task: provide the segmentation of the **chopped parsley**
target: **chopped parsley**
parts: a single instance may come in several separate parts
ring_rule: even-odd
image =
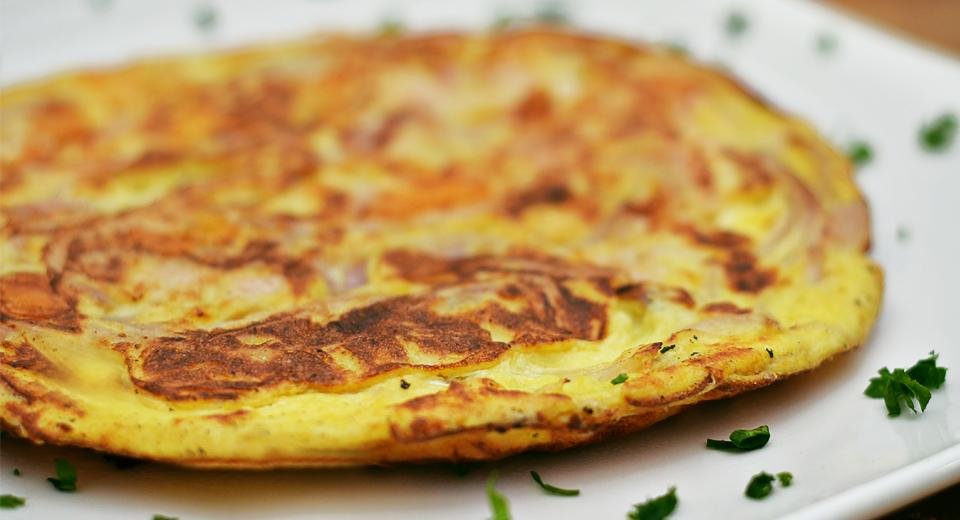
[[[530,474],[533,480],[548,494],[560,496],[577,496],[581,493],[579,489],[569,489],[561,488],[545,483],[537,471],[530,471]]]
[[[486,485],[486,492],[492,515],[491,520],[511,520],[508,500],[496,490],[495,485],[498,475],[497,471],[492,471],[489,476]]]
[[[677,346],[674,344],[671,345],[663,346],[659,351],[661,354],[669,351],[675,348]]]
[[[666,494],[654,498],[640,504],[635,504],[633,510],[628,513],[627,517],[632,520],[661,520],[666,518],[673,513],[676,508],[678,501],[676,494],[676,487],[671,487]]]
[[[753,499],[760,500],[770,495],[773,491],[773,482],[778,481],[782,487],[788,487],[792,485],[793,476],[790,472],[784,471],[778,473],[774,476],[766,472],[762,472],[757,474],[752,477],[745,490],[745,495]]]
[[[401,389],[407,389],[411,386],[409,382],[408,383],[405,379],[401,379],[400,384]]]
[[[828,33],[822,33],[817,36],[816,43],[816,50],[823,55],[830,55],[836,50],[838,41],[834,34]]]
[[[620,374],[611,380],[610,383],[614,385],[618,385],[623,383],[627,381],[629,376],[625,373],[620,373]]]
[[[537,22],[549,25],[565,25],[569,23],[569,16],[567,13],[565,5],[559,2],[548,2],[541,5],[534,17]]]
[[[24,506],[27,499],[9,494],[4,494],[0,496],[0,508],[5,509],[15,509]]]
[[[774,351],[772,350],[773,349],[767,348],[765,349],[768,354],[769,357],[772,358],[774,357]]]
[[[77,472],[75,467],[69,462],[63,459],[55,459],[55,466],[57,477],[48,477],[47,479],[53,486],[57,490],[63,492],[74,492],[77,488]]]
[[[937,366],[936,362],[938,355],[931,350],[930,357],[921,360],[908,369],[897,368],[891,372],[886,366],[878,371],[879,377],[872,378],[864,394],[872,398],[883,398],[889,417],[900,416],[903,403],[912,411],[916,413],[915,401],[919,403],[920,411],[924,411],[931,398],[931,390],[940,388],[945,380],[946,368]]]
[[[784,471],[785,472],[780,472],[776,475],[782,487],[788,487],[792,485],[793,476],[792,473]]]
[[[211,32],[216,28],[218,21],[218,13],[214,7],[210,5],[201,5],[195,11],[193,17],[193,21],[196,28],[201,31],[207,33]]]
[[[929,123],[922,126],[919,135],[920,142],[923,148],[929,151],[938,152],[946,150],[952,143],[957,132],[957,118],[954,114],[946,113],[940,116]]]
[[[397,36],[404,32],[404,26],[398,19],[389,18],[382,21],[379,26],[377,31],[380,36],[390,37]]]
[[[179,520],[178,517],[174,517],[160,514],[154,514],[152,520]]]
[[[753,429],[747,430],[743,429],[733,431],[729,436],[730,441],[724,440],[707,439],[706,443],[706,447],[719,450],[739,452],[755,450],[763,447],[768,443],[770,436],[768,425],[762,425]]]
[[[934,351],[931,351],[928,358],[922,359],[906,371],[908,375],[921,384],[930,389],[939,389],[944,383],[947,370],[945,367],[938,367],[936,363],[938,356]]]
[[[15,467],[15,468],[12,469],[12,474],[15,476],[21,476],[22,473],[20,469]]]
[[[746,497],[747,496],[754,499],[762,499],[770,495],[773,490],[773,484],[775,477],[765,472],[762,472],[753,476],[745,490]]]
[[[738,11],[735,11],[728,14],[725,23],[725,29],[728,36],[734,38],[740,37],[746,32],[749,27],[749,21],[743,13]]]
[[[855,141],[850,143],[847,150],[847,154],[850,160],[858,167],[865,165],[873,160],[873,150],[869,143],[862,141]]]
[[[517,23],[516,19],[512,16],[504,14],[496,17],[491,25],[490,29],[495,32],[498,32],[506,30]]]
[[[899,226],[896,231],[896,237],[899,242],[906,242],[910,237],[910,233],[909,229],[904,226]]]

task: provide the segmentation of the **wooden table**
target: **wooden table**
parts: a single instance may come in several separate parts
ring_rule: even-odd
[[[825,0],[825,2],[846,11],[855,16],[880,25],[909,38],[937,47],[941,50],[960,56],[960,0]]]

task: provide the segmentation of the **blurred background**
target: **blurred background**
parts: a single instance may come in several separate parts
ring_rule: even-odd
[[[885,27],[896,32],[960,57],[960,1],[956,0],[823,0],[826,4],[834,6],[862,19]]]

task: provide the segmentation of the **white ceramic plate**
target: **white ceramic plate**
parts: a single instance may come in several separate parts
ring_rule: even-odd
[[[864,347],[809,374],[733,399],[703,405],[628,438],[562,453],[523,455],[458,477],[447,467],[409,467],[326,471],[206,472],[147,465],[119,472],[90,452],[35,447],[7,438],[2,445],[2,492],[26,496],[28,506],[3,514],[8,518],[148,518],[157,513],[193,518],[415,518],[420,519],[483,518],[489,516],[483,483],[490,468],[500,468],[500,490],[509,498],[515,518],[622,518],[632,505],[676,485],[681,502],[674,518],[852,518],[874,516],[960,480],[960,341],[952,330],[958,319],[955,296],[960,293],[960,141],[948,153],[928,154],[918,147],[917,132],[922,123],[948,110],[960,115],[960,63],[892,37],[807,1],[572,1],[567,9],[576,25],[642,39],[683,41],[699,58],[725,64],[780,107],[813,121],[840,145],[858,137],[873,143],[876,159],[858,174],[873,209],[874,255],[888,272],[885,305],[871,340]],[[250,0],[216,1],[217,25],[206,33],[193,26],[197,1],[13,0],[3,2],[0,82],[7,84],[69,67],[111,63],[139,56],[294,36],[322,28],[366,29],[391,16],[414,28],[487,26],[497,14],[529,14],[537,4],[512,2],[297,0],[265,2]],[[908,366],[934,348],[951,372],[923,415],[887,419],[882,402],[861,395],[866,383],[878,368]],[[766,423],[772,428],[772,442],[763,450],[737,455],[704,450],[703,439]],[[749,477],[760,471],[792,471],[795,484],[758,503],[743,496]],[[46,482],[57,456],[65,456],[80,468],[80,492],[59,494]],[[549,482],[583,489],[580,498],[546,496],[528,478],[529,469],[539,470]],[[735,8],[749,19],[749,31],[733,41],[724,33],[724,19]],[[838,42],[832,54],[818,53],[815,40],[827,32]],[[11,476],[12,467],[22,468],[22,477]]]

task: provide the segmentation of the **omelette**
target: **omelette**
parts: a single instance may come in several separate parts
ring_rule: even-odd
[[[71,72],[6,88],[0,102],[2,125],[0,248],[0,409],[4,431],[40,443],[75,446],[194,467],[271,468],[496,459],[527,450],[558,450],[636,431],[702,401],[732,396],[807,370],[864,342],[882,302],[882,271],[870,258],[869,212],[847,159],[803,121],[776,111],[728,76],[656,47],[558,29],[530,28],[483,34],[331,35],[210,54],[153,59],[109,69]]]

